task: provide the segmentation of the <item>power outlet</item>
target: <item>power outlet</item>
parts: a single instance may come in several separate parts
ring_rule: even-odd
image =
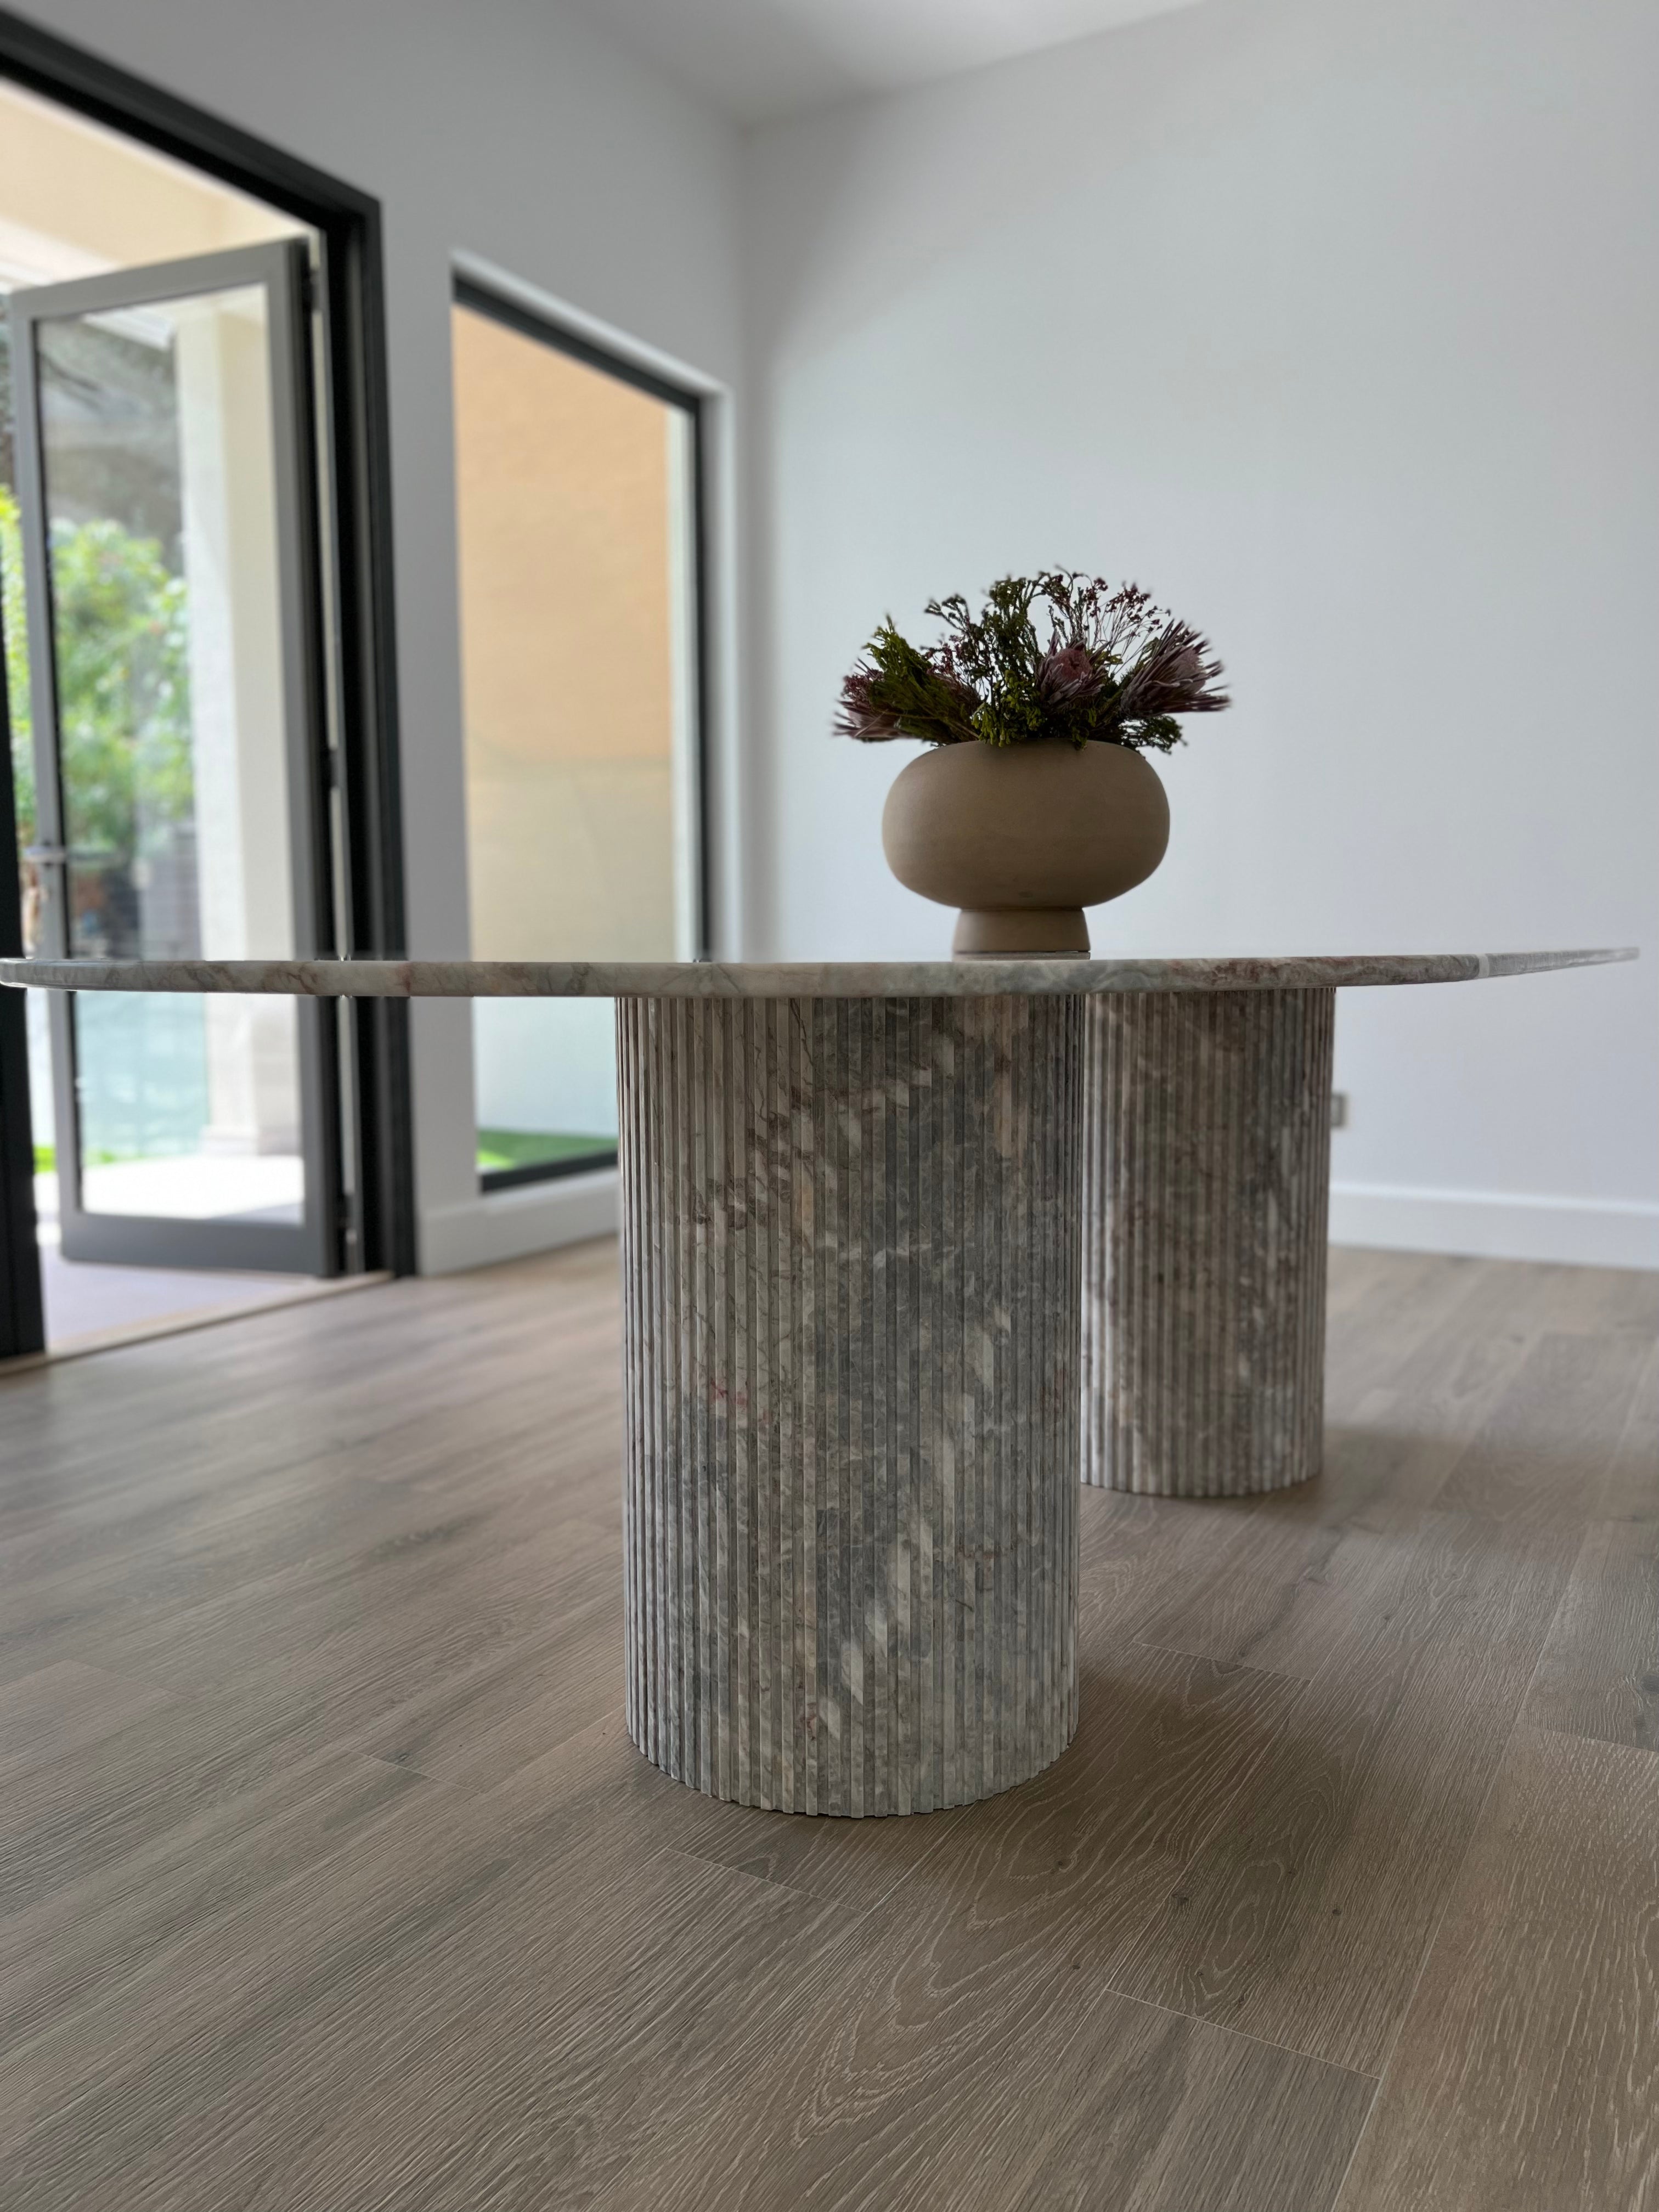
[[[1346,1091],[1334,1091],[1331,1096],[1331,1127],[1334,1131],[1344,1129],[1349,1125],[1349,1097]]]

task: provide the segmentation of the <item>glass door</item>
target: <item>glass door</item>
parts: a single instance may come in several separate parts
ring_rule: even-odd
[[[329,765],[322,659],[307,248],[284,240],[11,295],[19,508],[27,599],[36,832],[25,903],[29,948],[48,957],[153,959],[309,957],[331,948],[325,805]],[[125,994],[51,994],[56,1168],[65,1258],[326,1274],[337,1272],[338,1209],[332,1009],[309,1000]]]

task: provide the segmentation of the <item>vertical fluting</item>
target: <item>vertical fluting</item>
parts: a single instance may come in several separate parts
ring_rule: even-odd
[[[1091,1485],[1164,1496],[1238,1496],[1287,1486],[1317,1474],[1322,1447],[1334,991],[1264,991],[1111,994],[1090,1000],[1085,1029],[1083,1474]]]
[[[1040,1771],[1075,1730],[1083,1014],[1075,998],[973,1000],[659,1000],[618,1001],[625,1328],[628,1721],[633,1741],[659,1767],[718,1797],[793,1811],[859,1815],[921,1811],[985,1797]]]

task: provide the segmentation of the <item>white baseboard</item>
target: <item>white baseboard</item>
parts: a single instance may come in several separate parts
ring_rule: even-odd
[[[609,1169],[483,1194],[462,1204],[428,1212],[421,1218],[420,1267],[422,1274],[434,1275],[462,1271],[615,1233],[618,1222],[617,1170]]]
[[[1330,1237],[1335,1243],[1489,1257],[1643,1269],[1659,1269],[1659,1204],[1334,1183],[1331,1189]]]

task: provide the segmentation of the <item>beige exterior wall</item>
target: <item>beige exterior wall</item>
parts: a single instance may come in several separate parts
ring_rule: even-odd
[[[676,949],[674,747],[676,694],[672,441],[677,412],[652,397],[465,308],[453,317],[460,586],[472,951],[476,957],[672,957]]]
[[[9,85],[0,83],[0,284],[45,283],[305,234],[305,226],[181,165]]]

